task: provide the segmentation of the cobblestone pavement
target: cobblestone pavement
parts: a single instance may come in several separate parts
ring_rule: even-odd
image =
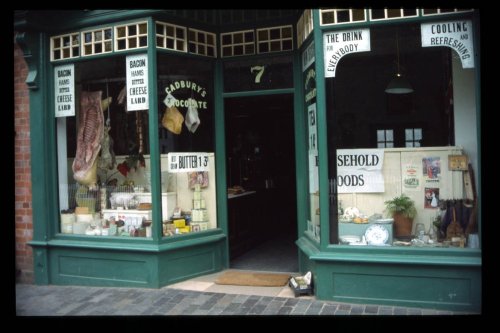
[[[414,308],[372,305],[350,304],[310,299],[233,294],[176,289],[168,287],[157,289],[102,287],[92,287],[16,284],[16,316],[152,316],[197,315],[225,315],[229,316],[256,315],[301,316],[334,315],[458,315],[470,313]]]

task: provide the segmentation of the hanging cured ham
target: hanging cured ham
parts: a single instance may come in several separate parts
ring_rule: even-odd
[[[97,163],[96,159],[101,148],[101,144],[104,134],[104,119],[101,102],[102,91],[90,92],[82,91],[81,95],[79,125],[77,139],[77,146],[75,159],[73,162],[72,169],[74,174],[73,177],[79,184],[88,186],[92,189],[96,187],[97,179]]]

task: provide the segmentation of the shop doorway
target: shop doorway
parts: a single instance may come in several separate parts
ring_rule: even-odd
[[[294,114],[293,93],[273,95],[230,98],[225,99],[226,156],[227,160],[226,176],[229,190],[228,199],[228,222],[230,267],[237,269],[292,272],[298,271],[298,253],[295,242],[297,238],[296,193]]]

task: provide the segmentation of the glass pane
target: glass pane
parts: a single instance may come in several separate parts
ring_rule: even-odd
[[[92,41],[92,33],[89,32],[84,34],[85,43],[91,43]]]
[[[184,41],[180,40],[177,40],[177,45],[176,49],[180,51],[184,51],[184,47],[185,45]]]
[[[415,9],[403,9],[403,16],[415,16],[417,14],[417,10]]]
[[[353,21],[364,21],[365,19],[365,10],[363,9],[352,9],[352,15]]]
[[[322,15],[322,23],[325,24],[333,24],[334,22],[334,13],[332,12],[323,12]]]
[[[84,46],[85,54],[85,55],[89,55],[92,54],[92,45],[86,45]]]
[[[56,60],[60,59],[60,50],[54,50],[53,55],[54,53],[54,60]]]
[[[98,43],[94,45],[94,49],[96,54],[98,53],[102,53],[102,44],[100,43]]]
[[[147,25],[146,23],[143,23],[139,24],[139,34],[147,34]]]
[[[387,9],[387,16],[388,18],[392,18],[401,17],[401,10],[399,9]]]
[[[213,56],[211,57],[215,56],[214,47],[208,46],[207,49],[207,55],[209,56]]]
[[[385,148],[385,142],[380,142],[378,143],[377,144],[377,148]]]
[[[69,48],[65,48],[64,50],[63,48],[63,58],[69,58],[70,56],[70,50]]]
[[[198,42],[203,43],[205,43],[205,34],[201,32],[198,32]]]
[[[258,31],[258,40],[263,41],[270,39],[268,37],[268,30],[260,30],[262,31]]]
[[[112,42],[110,41],[106,41],[105,44],[105,52],[111,52],[112,50]]]
[[[243,55],[243,46],[241,45],[238,45],[234,46],[234,55]]]
[[[413,129],[405,129],[405,140],[413,140]]]
[[[385,141],[385,131],[383,130],[377,130],[377,141],[380,142]]]
[[[163,54],[158,54],[158,73],[161,78],[158,82],[158,94],[160,118],[159,139],[162,203],[162,229],[164,237],[177,237],[187,234],[206,231],[217,227],[217,221],[214,141],[215,135],[215,124],[213,94],[213,75],[211,63],[198,57],[194,59]],[[184,161],[192,161],[195,158],[197,166],[192,165],[190,170]],[[189,85],[187,89],[171,89],[179,84]],[[196,83],[197,90],[189,89]],[[172,169],[172,161],[177,167]]]
[[[389,148],[394,148],[394,143],[392,142],[386,142],[386,147]]]
[[[169,38],[167,38],[166,43],[166,48],[170,49],[174,49],[174,40]]]
[[[111,29],[106,29],[104,32],[104,37],[107,41],[108,40],[112,38],[111,32]]]
[[[115,30],[117,30],[117,37],[125,37],[125,27],[119,27]]]
[[[204,55],[206,54],[205,49],[205,45],[199,44],[198,47],[198,53]]]
[[[144,47],[147,46],[147,36],[142,36],[140,37],[139,38],[139,45],[140,47]]]
[[[415,141],[414,143],[414,147],[420,147],[421,146],[419,141]]]
[[[207,44],[212,45],[216,44],[214,42],[214,36],[210,34],[207,34]]]
[[[102,31],[97,31],[95,32],[94,33],[95,41],[98,42],[100,42],[102,40],[103,34],[102,36]]]
[[[272,42],[271,43],[271,52],[274,52],[281,51],[281,42],[279,41],[274,41]]]
[[[78,35],[73,35],[72,38],[72,44],[75,45],[79,45],[79,35],[77,34]]]
[[[164,35],[165,33],[165,26],[162,24],[158,24],[154,25],[156,26],[156,33],[159,34]]]
[[[436,9],[423,9],[424,15],[434,14],[438,13],[438,10]]]
[[[128,38],[128,48],[136,48],[137,46],[137,39],[134,37],[130,38]]]
[[[231,53],[231,47],[229,46],[225,47],[224,48],[223,46],[222,51],[224,57],[225,57],[233,55]]]
[[[224,45],[228,45],[232,43],[232,39],[230,34],[226,34],[228,35],[222,35],[222,44]]]
[[[291,38],[292,34],[292,28],[290,27],[284,27],[286,28],[282,28],[282,38]]]
[[[243,34],[241,33],[237,33],[233,34],[233,43],[238,44],[244,43],[243,42]]]
[[[406,147],[413,147],[413,141],[406,141]]]
[[[118,50],[124,50],[126,47],[126,43],[125,39],[121,39],[123,40],[118,40],[117,44],[118,48]]]
[[[69,36],[65,36],[64,38],[63,36],[63,46],[70,46],[70,38]]]
[[[165,39],[164,37],[156,37],[156,45],[159,47],[165,48],[163,47],[165,47],[164,43]]]
[[[174,27],[172,26],[166,26],[166,32],[167,36],[173,37],[174,35]]]
[[[196,44],[192,43],[189,43],[189,52],[192,53],[196,53]]]
[[[337,10],[337,23],[349,22],[350,21],[349,10]]]
[[[414,140],[421,140],[422,138],[422,130],[421,128],[417,128],[415,129],[414,130]]]
[[[74,57],[79,55],[79,47],[73,47],[72,50],[72,56],[74,56]]]
[[[59,38],[54,38],[53,41],[54,48],[60,48],[61,44],[61,39]]]
[[[281,37],[281,32],[280,34],[281,29],[277,28],[273,29],[271,29],[270,32],[270,39],[280,39]]]
[[[386,130],[386,141],[391,141],[395,140],[393,138],[393,130]]]
[[[126,28],[128,28],[128,36],[135,36],[137,33],[137,29],[136,25],[130,25]]]
[[[254,40],[254,33],[252,32],[246,32],[245,35],[245,42],[255,41]]]
[[[185,39],[185,30],[180,28],[176,28],[176,38],[181,39]]]
[[[380,19],[385,18],[385,14],[384,9],[371,9],[371,18],[374,19]]]
[[[269,52],[269,46],[267,42],[263,43],[259,43],[259,52],[263,53],[265,52]]]
[[[192,41],[196,41],[196,35],[195,31],[191,30],[189,30],[189,40]]]

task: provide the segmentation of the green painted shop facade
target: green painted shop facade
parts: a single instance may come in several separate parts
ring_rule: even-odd
[[[482,256],[480,247],[473,248],[417,246],[356,246],[339,244],[337,192],[331,190],[332,164],[329,147],[360,148],[365,146],[335,145],[335,122],[344,122],[334,114],[344,106],[333,98],[341,90],[343,65],[369,81],[376,79],[373,73],[359,73],[348,61],[349,57],[362,57],[377,51],[375,41],[384,34],[409,29],[419,37],[424,25],[431,24],[445,30],[467,21],[469,37],[473,39],[473,68],[463,69],[458,51],[448,52],[454,80],[459,80],[460,75],[473,78],[473,86],[466,89],[476,97],[466,111],[474,118],[473,137],[462,140],[471,145],[466,151],[475,170],[478,235],[481,240],[480,68],[479,10],[339,10],[231,10],[95,10],[73,11],[16,11],[15,18],[16,41],[23,51],[30,70],[26,82],[30,90],[31,159],[33,208],[33,251],[35,284],[107,286],[158,288],[195,277],[230,268],[230,253],[227,188],[234,184],[228,184],[227,132],[225,104],[229,99],[287,96],[293,101],[293,126],[296,207],[286,207],[296,218],[296,247],[299,272],[312,271],[316,298],[326,300],[476,311],[481,311]],[[61,66],[75,65],[77,80],[94,66],[109,74],[124,65],[131,55],[141,56],[147,63],[149,112],[144,120],[147,130],[144,138],[150,175],[151,221],[150,237],[102,237],[61,232],[61,169],[58,136],[59,118],[54,117],[56,101],[54,72]],[[210,142],[196,142],[197,151],[213,152],[213,225],[206,230],[166,237],[162,224],[162,200],[163,154],[170,152],[161,144],[162,129],[158,124],[164,97],[156,93],[189,76],[176,75],[181,72],[197,71],[191,80],[208,91],[203,102],[200,90],[181,95],[174,95],[181,102],[190,98],[197,99],[200,115],[206,100],[212,113],[211,119],[203,118],[199,130]],[[426,146],[462,146],[460,117],[456,115],[454,129]],[[313,155],[317,162],[317,188],[312,190],[310,127],[310,110],[314,110],[316,138]],[[367,47],[358,40],[367,31],[372,34],[371,51],[355,53],[353,48]],[[355,44],[344,43],[336,49],[335,35]],[[409,67],[410,58],[401,56],[402,67]],[[213,126],[209,134],[201,127],[209,121]],[[395,54],[395,43],[381,45]],[[337,67],[334,77],[327,77],[333,63]],[[454,107],[460,109],[460,101],[455,98]],[[380,60],[358,58],[359,62]],[[91,38],[86,41],[86,32],[91,32]]]

